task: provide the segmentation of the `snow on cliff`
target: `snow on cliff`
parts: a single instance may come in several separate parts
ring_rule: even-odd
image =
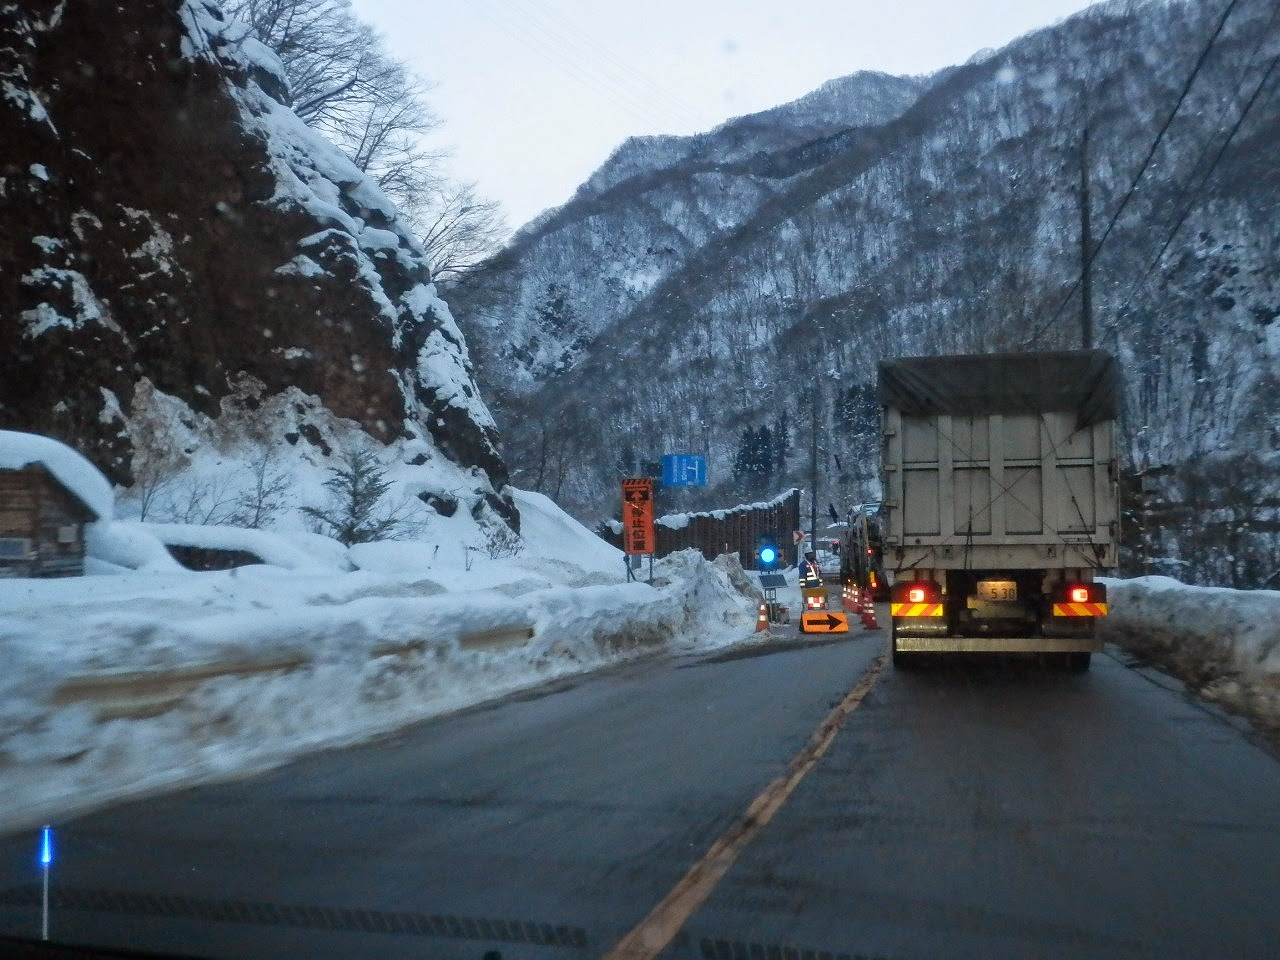
[[[255,450],[325,468],[353,445],[379,444],[398,485],[450,514],[461,506],[483,527],[518,523],[492,417],[474,382],[466,341],[433,284],[427,254],[376,182],[294,114],[280,60],[210,0],[141,0],[125,5],[92,2],[62,5],[52,18],[19,6],[0,27],[0,53],[7,63],[0,105],[0,172],[1,207],[0,348],[11,359],[0,385],[0,426],[60,438],[84,453],[114,483],[135,492],[177,474],[185,483],[210,460],[255,456]]]

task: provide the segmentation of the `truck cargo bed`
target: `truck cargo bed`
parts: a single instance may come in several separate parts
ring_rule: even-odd
[[[885,488],[885,560],[890,569],[1017,570],[1114,567],[1119,515],[1114,430],[1119,398],[1114,361],[1100,350],[1051,353],[915,358],[882,362],[880,370],[880,398],[884,408],[882,464]]]

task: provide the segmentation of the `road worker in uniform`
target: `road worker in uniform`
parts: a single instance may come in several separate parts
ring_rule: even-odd
[[[823,582],[821,572],[817,562],[816,555],[813,551],[807,551],[799,569],[799,584],[802,589],[811,588],[819,588],[823,586]]]

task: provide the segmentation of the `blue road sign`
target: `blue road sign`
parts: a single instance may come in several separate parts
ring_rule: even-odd
[[[664,455],[662,461],[662,483],[663,487],[703,486],[707,485],[707,469],[705,456],[692,454],[680,454],[676,455]]]

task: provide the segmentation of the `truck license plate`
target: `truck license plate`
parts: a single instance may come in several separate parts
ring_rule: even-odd
[[[984,600],[995,601],[1017,601],[1017,586],[1015,581],[1005,580],[988,580],[978,582],[978,597]]]

